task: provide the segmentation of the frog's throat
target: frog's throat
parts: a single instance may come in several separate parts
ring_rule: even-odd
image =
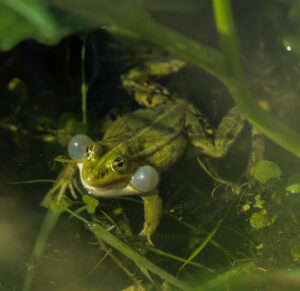
[[[78,166],[80,174],[80,179],[83,186],[87,191],[90,194],[99,197],[107,198],[118,197],[128,195],[136,195],[140,193],[139,191],[134,188],[129,184],[125,184],[117,185],[102,187],[97,187],[89,185],[85,182],[82,176],[82,171],[83,163],[78,163]]]

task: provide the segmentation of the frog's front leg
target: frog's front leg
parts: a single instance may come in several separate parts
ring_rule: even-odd
[[[203,153],[211,157],[215,158],[219,158],[225,156],[231,146],[234,142],[244,126],[245,118],[241,115],[239,110],[236,106],[229,110],[227,114],[223,118],[216,131],[209,127],[207,122],[197,109],[195,109],[191,104],[190,111],[191,113],[186,115],[186,123],[187,133],[192,144],[197,147],[201,149]]]
[[[161,85],[150,80],[161,78],[177,72],[184,66],[186,65],[186,62],[178,59],[168,58],[163,58],[161,59],[151,60],[140,66],[132,69],[121,77],[123,86],[126,91],[131,95],[133,95],[135,99],[140,105],[148,107],[154,107],[167,101],[171,95],[167,89]]]
[[[145,220],[144,224],[143,229],[140,233],[140,235],[145,235],[147,238],[149,244],[152,245],[151,236],[155,231],[160,222],[160,219],[163,213],[162,201],[159,195],[158,189],[154,189],[154,190],[144,195],[142,195],[142,199],[144,200],[144,212]]]
[[[56,198],[57,204],[59,204],[65,193],[68,189],[73,197],[77,200],[77,196],[74,187],[74,185],[77,190],[78,188],[76,177],[77,167],[76,163],[69,163],[61,172],[57,179],[56,183],[48,193],[48,194],[52,195],[56,193],[57,193]]]

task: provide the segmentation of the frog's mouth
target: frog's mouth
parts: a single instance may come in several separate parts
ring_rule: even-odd
[[[122,188],[129,183],[130,179],[129,179],[126,177],[122,178],[120,178],[120,179],[109,182],[104,183],[100,184],[93,184],[89,186],[91,186],[99,188],[108,188],[106,187],[115,188]]]
[[[82,176],[82,172],[83,164],[78,162],[78,166],[80,174],[80,179],[83,186],[87,191],[90,194],[99,197],[107,198],[116,197],[127,195],[135,195],[139,193],[138,191],[129,184],[128,178],[124,179],[121,179],[116,182],[116,181],[106,183],[100,186],[93,186],[88,184],[83,180]]]

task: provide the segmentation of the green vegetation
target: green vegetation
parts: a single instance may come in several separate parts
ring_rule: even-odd
[[[279,286],[286,290],[297,290],[300,286],[299,266],[300,258],[299,234],[300,180],[299,168],[300,148],[300,127],[293,117],[297,117],[300,109],[299,94],[299,15],[300,7],[297,1],[279,1],[255,5],[262,5],[264,19],[277,34],[271,39],[282,43],[282,60],[273,63],[265,49],[268,45],[262,36],[246,63],[247,56],[240,52],[233,9],[245,5],[227,0],[175,0],[147,1],[77,0],[34,0],[18,1],[0,0],[0,49],[14,60],[17,48],[35,39],[45,50],[64,51],[65,64],[61,66],[65,79],[44,85],[48,91],[58,91],[67,83],[61,93],[34,98],[34,91],[16,70],[14,79],[6,79],[2,72],[7,92],[19,98],[12,112],[0,119],[0,128],[12,133],[13,143],[20,148],[39,144],[49,165],[66,163],[57,169],[62,172],[41,203],[47,211],[27,265],[23,287],[24,291],[35,290],[34,283],[39,277],[39,273],[53,230],[65,215],[70,215],[72,223],[86,226],[81,233],[90,233],[100,247],[96,256],[108,257],[117,267],[116,276],[121,278],[123,288],[130,286],[140,290],[253,290],[262,286]],[[180,163],[189,176],[175,168],[163,177],[161,183],[161,195],[164,202],[163,223],[154,235],[155,246],[150,246],[145,238],[136,235],[143,219],[141,202],[134,196],[111,201],[94,199],[73,179],[76,166],[66,155],[66,148],[71,137],[78,133],[87,133],[97,141],[112,122],[107,113],[113,106],[110,101],[99,101],[104,95],[123,94],[119,79],[124,71],[153,57],[160,57],[167,54],[175,55],[198,67],[210,76],[207,87],[200,102],[215,114],[219,96],[227,98],[224,87],[252,126],[242,131],[242,141],[237,141],[226,159],[218,161],[201,156],[199,152],[189,150]],[[212,12],[220,49],[213,48],[163,23],[162,19],[168,18],[168,13],[191,13],[203,9]],[[281,9],[293,28],[289,34],[277,26]],[[166,79],[172,88],[179,88],[184,95],[187,88],[184,80],[176,83]],[[33,176],[32,181],[16,182],[14,188],[18,185],[54,181]],[[69,174],[73,178],[58,191],[60,179]],[[80,102],[63,98],[81,94]],[[279,87],[280,71],[288,72]],[[130,106],[121,99],[120,111]],[[296,90],[287,89],[294,81]],[[253,59],[262,66],[250,64]],[[99,263],[87,276],[92,276]],[[198,78],[193,86],[200,87]],[[57,89],[48,88],[58,83]],[[126,274],[125,280],[119,273]],[[77,51],[74,58],[74,46]],[[73,197],[65,194],[69,191]],[[43,101],[48,109],[43,108]]]

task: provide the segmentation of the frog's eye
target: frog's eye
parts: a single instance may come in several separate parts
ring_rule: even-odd
[[[155,168],[150,166],[141,166],[134,174],[131,179],[131,183],[134,188],[141,192],[147,192],[152,190],[156,188],[159,182],[159,175]]]
[[[111,168],[114,172],[121,173],[125,171],[127,166],[127,162],[126,158],[122,156],[119,156],[113,160],[111,164]]]
[[[93,142],[91,138],[85,135],[81,134],[77,135],[75,135],[70,141],[68,145],[68,153],[71,158],[72,159],[76,161],[82,161],[87,149]]]

